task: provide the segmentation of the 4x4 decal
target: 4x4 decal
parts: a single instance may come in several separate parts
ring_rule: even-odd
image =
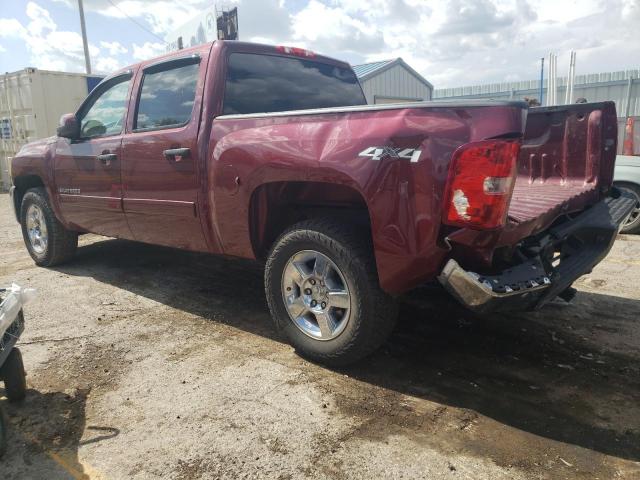
[[[358,154],[359,157],[371,157],[372,160],[381,160],[385,158],[409,159],[411,163],[417,163],[421,154],[421,150],[408,148],[398,148],[386,146],[381,147],[373,146],[367,148]]]

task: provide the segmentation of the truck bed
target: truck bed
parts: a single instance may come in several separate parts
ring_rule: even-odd
[[[597,202],[603,194],[600,187],[610,187],[615,159],[615,142],[617,125],[615,121],[615,110],[610,102],[594,103],[530,109],[523,142],[518,161],[518,173],[508,214],[510,222],[523,223],[544,219],[546,225],[560,214],[578,211]]]
[[[533,220],[541,216],[548,215],[555,210],[569,210],[562,205],[568,204],[574,206],[572,210],[579,209],[579,205],[586,205],[598,194],[594,183],[560,185],[551,183],[530,184],[528,179],[519,176],[515,185],[511,204],[508,213],[509,219],[514,222],[521,223]]]

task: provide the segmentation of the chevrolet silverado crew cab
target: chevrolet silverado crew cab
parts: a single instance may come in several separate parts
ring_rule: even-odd
[[[427,102],[391,105],[367,105],[360,85],[348,64],[301,49],[219,41],[130,66],[102,80],[74,114],[63,115],[57,136],[26,145],[12,161],[13,201],[28,251],[38,266],[53,266],[72,259],[79,234],[86,232],[189,250],[264,260],[266,297],[275,324],[299,352],[314,360],[335,365],[351,363],[373,351],[386,339],[395,324],[397,295],[436,278],[459,302],[476,311],[537,309],[557,296],[570,299],[574,279],[589,271],[608,253],[621,224],[632,210],[635,202],[612,187],[617,131],[615,106],[609,102],[529,109],[525,103],[514,101]]]

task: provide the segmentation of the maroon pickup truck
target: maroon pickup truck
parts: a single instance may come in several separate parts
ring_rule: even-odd
[[[529,109],[525,103],[513,101],[430,102],[392,105],[367,105],[361,87],[348,64],[301,49],[219,41],[127,67],[102,81],[74,114],[63,115],[57,136],[26,145],[12,161],[13,200],[28,251],[39,266],[53,266],[73,258],[79,233],[89,232],[154,244],[265,261],[265,291],[273,319],[299,352],[314,360],[336,365],[355,361],[376,349],[392,331],[396,315],[395,297],[417,286],[436,279],[465,306],[479,312],[537,309],[557,296],[570,300],[573,280],[592,269],[608,252],[634,202],[612,187],[617,127],[615,106],[609,102]]]

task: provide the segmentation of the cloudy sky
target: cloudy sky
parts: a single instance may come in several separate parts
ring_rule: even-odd
[[[493,82],[538,78],[539,58],[553,51],[559,55],[559,74],[566,74],[570,49],[577,50],[577,74],[640,68],[640,0],[250,0],[226,0],[225,5],[238,5],[241,40],[305,47],[355,64],[401,56],[438,88]],[[212,4],[212,0],[84,0],[93,70],[105,73],[163,52],[165,35]],[[0,0],[0,71],[13,71],[28,67],[83,72],[84,64],[76,0]]]

